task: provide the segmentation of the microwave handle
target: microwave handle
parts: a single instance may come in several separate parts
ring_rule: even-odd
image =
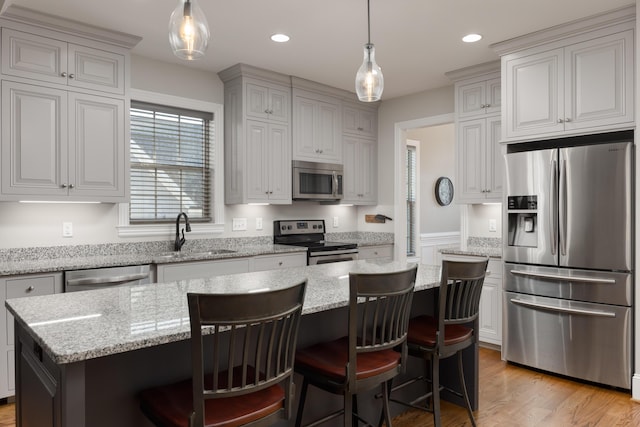
[[[332,172],[333,178],[333,196],[336,197],[337,197],[338,187],[338,181],[337,172],[335,171]]]

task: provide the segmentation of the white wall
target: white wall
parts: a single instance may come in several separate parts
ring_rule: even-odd
[[[451,113],[454,111],[454,96],[453,85],[441,88],[422,92],[381,102],[378,113],[378,206],[372,207],[362,207],[358,209],[357,228],[362,231],[378,231],[393,232],[395,223],[390,221],[383,224],[370,224],[364,222],[364,215],[371,213],[381,213],[394,218],[394,184],[397,173],[394,163],[395,155],[394,151],[395,129],[396,123]]]
[[[109,243],[133,241],[173,239],[171,235],[148,238],[136,237],[120,238],[117,233],[116,226],[118,222],[118,204],[23,204],[11,202],[0,202],[0,248]],[[314,202],[296,202],[288,206],[225,206],[226,225],[224,233],[209,236],[192,234],[191,238],[218,237],[239,237],[261,235],[272,235],[272,220],[277,219],[326,219],[329,232],[357,231],[356,213],[358,208],[321,205]],[[222,83],[216,74],[132,55],[131,78],[132,88],[222,104],[224,100]],[[247,231],[231,232],[231,220],[234,216],[248,219]],[[74,236],[70,238],[62,238],[62,222],[72,222]],[[263,221],[263,230],[255,230],[255,220],[259,216]],[[333,220],[337,215],[339,222],[339,228],[332,228]]]
[[[499,238],[502,236],[502,204],[491,204],[487,205],[477,204],[468,206],[468,235],[472,237]],[[489,220],[496,220],[496,231],[494,232],[489,231]]]
[[[435,183],[439,177],[446,176],[452,179],[455,189],[455,163],[456,159],[455,146],[455,126],[451,123],[449,124],[413,129],[406,132],[407,138],[419,141],[420,145],[420,193],[418,198],[420,213],[420,221],[419,230],[420,234],[454,231],[460,231],[460,206],[454,202],[447,206],[440,206],[437,202],[435,196]]]

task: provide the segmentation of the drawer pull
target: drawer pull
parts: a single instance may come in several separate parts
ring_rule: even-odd
[[[537,303],[533,302],[524,301],[516,299],[511,299],[510,301],[515,304],[533,308],[538,308],[562,313],[586,315],[600,317],[604,317],[615,318],[616,314],[612,312],[596,311],[555,306],[554,305]]]
[[[568,276],[556,274],[535,272],[528,271],[510,270],[510,274],[533,277],[538,278],[549,279],[563,281],[575,281],[589,283],[610,284],[614,284],[616,283],[615,279],[605,278],[601,278],[581,276]]]

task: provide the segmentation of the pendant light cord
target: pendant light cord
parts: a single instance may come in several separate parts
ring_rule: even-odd
[[[368,44],[371,44],[370,39],[370,0],[367,0],[367,12],[368,30]]]

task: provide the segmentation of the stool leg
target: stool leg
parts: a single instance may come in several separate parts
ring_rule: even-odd
[[[386,423],[386,427],[392,427],[391,420],[389,402],[389,397],[391,392],[392,384],[392,380],[389,380],[381,385],[382,392],[383,406],[383,414]],[[382,422],[382,416],[380,420]]]
[[[300,393],[300,399],[298,405],[297,415],[296,418],[295,427],[301,427],[301,424],[304,406],[305,403],[308,386],[308,380],[304,376],[303,382]]]
[[[471,407],[469,398],[464,377],[462,351],[458,351],[458,365],[459,377],[460,383],[464,397],[467,411],[473,427],[477,427],[475,421]]]
[[[431,358],[432,374],[432,394],[434,425],[436,427],[441,427],[440,395],[439,368],[439,359],[438,355],[434,353]]]
[[[344,427],[352,427],[353,423],[353,396],[349,393],[345,392],[344,397]],[[357,422],[356,425],[357,427]]]

